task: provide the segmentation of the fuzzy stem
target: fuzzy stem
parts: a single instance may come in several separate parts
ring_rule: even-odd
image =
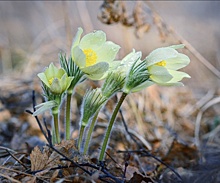
[[[80,131],[78,142],[78,150],[81,151],[81,146],[84,132],[85,126],[82,126],[81,124]]]
[[[52,133],[52,143],[53,145],[57,143],[55,131],[54,125],[53,124]]]
[[[65,133],[66,140],[69,140],[70,138],[70,131],[71,123],[70,118],[71,100],[72,93],[68,93],[67,91],[66,109],[66,126],[65,124],[66,131],[66,135]]]
[[[60,143],[60,139],[59,128],[59,124],[58,113],[53,113],[54,127],[56,139],[57,144],[58,143]]]
[[[122,93],[121,97],[114,110],[109,123],[105,136],[102,147],[99,157],[99,161],[103,161],[106,149],[109,139],[113,125],[118,112],[123,102],[127,95],[127,93]]]
[[[89,147],[90,140],[92,135],[92,133],[94,129],[95,124],[98,116],[99,110],[98,110],[93,118],[93,119],[89,128],[88,134],[87,135],[85,144],[84,149],[83,155],[84,153],[84,156],[87,152]]]

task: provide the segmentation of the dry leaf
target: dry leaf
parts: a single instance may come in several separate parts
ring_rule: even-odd
[[[31,171],[41,170],[45,168],[48,162],[48,154],[44,152],[42,153],[39,147],[37,145],[33,150],[30,155],[31,167]]]

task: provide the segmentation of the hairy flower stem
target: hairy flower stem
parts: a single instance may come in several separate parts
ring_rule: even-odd
[[[54,127],[56,139],[56,143],[60,143],[60,137],[59,130],[59,126],[58,113],[53,113]]]
[[[109,123],[105,136],[102,147],[99,157],[99,161],[103,161],[106,149],[109,139],[113,125],[118,112],[123,102],[127,95],[127,93],[122,93],[121,97],[114,110]]]
[[[55,131],[54,125],[53,124],[52,133],[52,144],[56,144],[57,143]]]
[[[67,97],[66,102],[66,127],[65,125],[66,131],[66,135],[65,133],[66,140],[69,140],[70,138],[70,128],[71,124],[70,117],[70,112],[71,106],[70,108],[71,100],[72,93],[68,93],[67,91],[67,95],[66,99]]]
[[[78,149],[80,153],[81,151],[81,146],[84,132],[85,126],[82,126],[81,124],[80,131],[78,142]]]
[[[94,129],[95,124],[98,116],[99,110],[98,110],[93,118],[93,119],[89,128],[88,134],[87,135],[85,144],[84,149],[83,155],[84,153],[84,156],[87,152],[89,147],[89,145],[91,139],[92,133]]]

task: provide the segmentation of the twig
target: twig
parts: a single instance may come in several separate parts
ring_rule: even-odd
[[[11,156],[20,164],[26,169],[28,169],[28,167],[17,158],[9,151],[6,149],[6,150],[10,156]]]
[[[195,134],[195,142],[198,148],[199,147],[200,147],[199,135],[201,122],[202,116],[205,111],[210,107],[218,103],[220,103],[220,97],[216,97],[218,98],[215,98],[211,100],[205,105],[202,108],[199,112],[196,118],[195,132],[194,136]]]
[[[101,167],[101,171],[106,175],[99,175],[100,180],[103,178],[109,177],[110,178],[114,180],[115,180],[116,183],[123,183],[123,181],[117,178],[110,173],[105,169],[104,162],[100,162],[99,166],[93,165],[89,163],[80,164],[80,166],[87,166],[93,168],[97,170],[100,170]]]
[[[132,150],[130,151],[118,151],[118,153],[137,153],[147,156],[154,158],[156,160],[167,167],[168,168],[182,181],[183,181],[183,180],[179,174],[170,166],[165,163],[161,160],[155,156],[154,156],[145,150]]]
[[[62,153],[52,146],[51,147],[48,143],[47,146],[59,154],[63,157],[68,161],[70,162],[77,167],[81,169],[85,172],[91,176],[92,175],[91,172],[88,171],[82,167],[77,163],[72,160]]]
[[[146,147],[150,150],[152,150],[152,148],[150,144],[140,135],[133,130],[129,129],[128,128],[125,121],[123,114],[121,108],[120,111],[119,110],[122,120],[125,130],[129,135],[132,140],[137,144],[138,144],[139,149],[140,148],[144,148],[143,147],[139,142],[137,142],[133,136],[137,137],[144,145]]]
[[[10,181],[12,181],[14,183],[21,183],[21,182],[13,178],[8,176],[9,175],[1,174],[0,172],[0,176],[4,177]]]
[[[51,142],[50,137],[51,137],[49,132],[50,132],[48,129],[46,124],[44,120],[44,124],[46,128],[48,135],[46,134],[42,126],[40,121],[37,116],[34,116],[37,122],[39,127],[45,138],[50,145]],[[33,111],[36,111],[35,105],[36,107],[36,101],[35,92],[33,89],[32,94],[32,99],[33,107]],[[33,112],[29,111],[31,110],[26,110],[26,112],[32,115],[33,115]]]

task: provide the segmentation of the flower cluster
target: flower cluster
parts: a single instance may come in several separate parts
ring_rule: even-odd
[[[131,93],[138,92],[154,84],[165,86],[184,86],[180,81],[184,78],[191,78],[188,74],[179,70],[191,63],[189,57],[177,51],[179,49],[184,48],[184,45],[177,45],[159,48],[152,51],[146,58],[142,59],[142,52],[133,50],[121,60],[115,60],[117,54],[120,48],[120,46],[110,41],[106,41],[106,34],[99,30],[85,35],[81,38],[83,32],[83,28],[79,28],[73,40],[71,51],[71,55],[68,60],[60,53],[60,64],[61,68],[57,68],[52,62],[44,72],[38,74],[42,84],[46,101],[36,107],[37,109],[33,115],[38,115],[46,110],[51,109],[54,121],[53,129],[53,143],[60,143],[59,126],[59,110],[62,102],[66,95],[66,140],[70,139],[70,110],[71,98],[75,87],[87,79],[94,80],[105,80],[103,84],[100,88],[88,89],[83,98],[81,108],[80,131],[78,141],[78,148],[80,152],[87,153],[92,132],[96,123],[99,112],[109,99],[118,92],[122,92],[121,97],[112,114],[105,136],[100,154],[99,160],[103,161],[104,156],[107,145],[116,116],[126,96]],[[88,133],[84,134],[84,127],[89,127]],[[85,145],[81,143],[85,137]]]

